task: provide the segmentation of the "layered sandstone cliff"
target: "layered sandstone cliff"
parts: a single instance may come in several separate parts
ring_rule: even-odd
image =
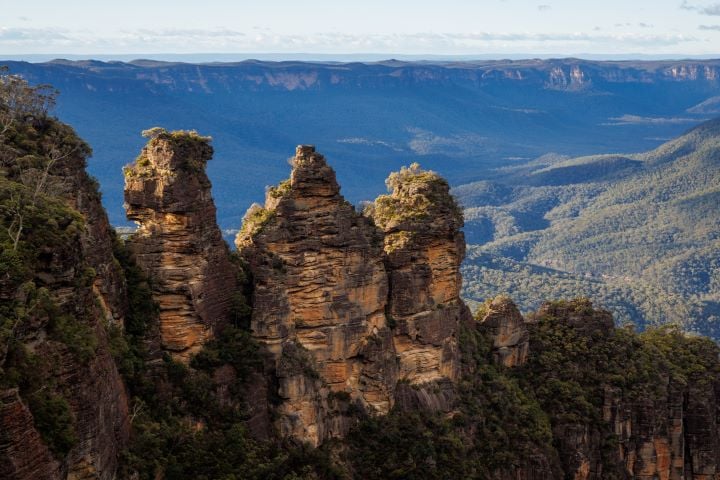
[[[580,419],[559,415],[552,428],[561,462],[568,477],[578,480],[598,480],[606,478],[688,480],[708,480],[720,477],[720,384],[716,346],[709,342],[680,340],[690,352],[686,353],[677,350],[666,360],[657,345],[670,349],[672,334],[657,337],[659,342],[648,342],[652,347],[644,358],[636,352],[648,348],[639,343],[631,344],[627,357],[620,358],[624,343],[622,333],[615,329],[609,312],[592,308],[588,301],[573,301],[544,304],[533,319],[551,319],[570,329],[561,330],[580,340],[572,343],[583,347],[580,352],[567,351],[567,368],[584,369],[597,369],[597,352],[604,350],[609,362],[622,365],[621,378],[593,386],[599,393],[600,409]],[[587,354],[589,365],[576,365]],[[659,372],[648,378],[645,373],[638,375],[638,371]],[[631,382],[623,382],[622,377],[632,378]],[[531,325],[531,338],[536,327]],[[540,349],[539,355],[550,353]]]
[[[265,207],[254,206],[249,210],[235,244],[248,263],[254,279],[252,330],[255,336],[264,343],[278,360],[279,393],[283,401],[280,410],[284,417],[280,424],[281,433],[318,443],[329,436],[341,435],[345,427],[329,418],[327,400],[329,392],[345,394],[365,407],[385,414],[392,404],[392,394],[396,377],[395,360],[385,313],[388,293],[388,282],[382,257],[379,232],[342,197],[333,171],[312,147],[302,146],[297,148],[290,179],[268,192]]]
[[[113,256],[111,232],[96,184],[84,170],[89,148],[68,126],[49,118],[40,118],[31,123],[14,123],[14,136],[3,139],[3,198],[10,191],[32,206],[22,212],[24,229],[19,239],[17,252],[5,252],[23,264],[23,269],[5,277],[0,288],[2,303],[0,321],[5,327],[11,323],[11,340],[4,336],[0,365],[0,477],[16,479],[113,478],[121,451],[127,445],[129,434],[127,395],[111,353],[107,330],[110,325],[121,326],[126,307],[125,286]],[[55,438],[64,430],[61,442]]]
[[[356,212],[341,195],[334,172],[312,146],[299,146],[292,161],[291,179],[268,191],[264,208],[256,205],[249,210],[235,244],[248,262],[254,281],[252,332],[277,358],[281,419],[279,423],[281,433],[319,443],[332,436],[343,436],[349,425],[338,412],[337,398],[345,399],[368,411],[384,415],[395,403],[399,383],[419,386],[454,379],[458,376],[457,324],[468,311],[459,298],[459,266],[464,248],[457,209],[447,220],[445,207],[431,208],[431,213],[388,228],[411,240],[389,256],[387,245],[397,239],[389,238],[370,219]],[[421,388],[409,391],[401,387],[403,402],[439,408],[449,408],[447,394],[425,395]],[[394,193],[391,201],[434,201],[454,206],[445,182],[431,197],[419,192]]]
[[[137,223],[139,227],[128,243],[139,265],[152,280],[153,295],[160,307],[160,333],[162,347],[179,360],[187,361],[213,334],[214,329],[228,321],[235,284],[235,274],[229,259],[229,252],[215,221],[216,210],[210,192],[210,182],[205,173],[205,164],[211,158],[213,151],[207,138],[198,136],[195,132],[169,132],[157,130],[134,163],[125,169],[125,194],[127,217]]]
[[[34,426],[32,414],[26,404],[21,398],[17,389],[0,391],[0,472],[2,478],[23,479],[52,480],[61,478],[61,465],[52,455]]]
[[[399,376],[414,386],[443,379],[456,379],[459,374],[459,358],[457,336],[459,321],[470,318],[469,311],[460,298],[461,278],[459,270],[465,252],[462,213],[451,195],[446,181],[433,172],[422,170],[416,164],[390,175],[386,182],[391,192],[378,198],[366,211],[384,233],[384,249],[391,289],[389,298],[388,313],[397,325],[393,338],[399,361]]]

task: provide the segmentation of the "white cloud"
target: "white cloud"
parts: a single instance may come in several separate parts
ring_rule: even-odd
[[[697,122],[698,120],[690,118],[678,117],[646,117],[628,114],[625,114],[620,117],[614,117],[610,118],[611,122],[601,124],[607,126],[638,125],[655,125],[678,124],[685,124]]]
[[[189,52],[193,53],[210,52],[316,52],[320,53],[385,52],[411,53],[446,52],[459,53],[509,49],[530,49],[543,48],[559,50],[578,48],[654,48],[680,45],[699,40],[693,36],[678,34],[641,34],[636,32],[610,34],[577,32],[573,33],[490,32],[382,34],[354,34],[335,32],[323,32],[298,35],[280,34],[267,30],[251,30],[247,32],[226,28],[204,29],[157,29],[121,30],[107,33],[88,30],[21,28],[0,28],[0,53],[13,53],[21,49],[27,52],[43,53],[54,52],[110,53],[123,52],[138,53]]]

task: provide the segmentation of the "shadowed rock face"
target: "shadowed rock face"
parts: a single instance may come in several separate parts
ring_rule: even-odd
[[[446,224],[435,216],[407,220],[401,227],[418,237],[392,258],[386,253],[388,241],[370,219],[358,213],[342,196],[333,171],[312,146],[299,146],[292,161],[291,179],[268,191],[264,208],[256,205],[249,210],[235,244],[250,266],[254,281],[252,328],[255,336],[264,343],[277,359],[281,417],[280,432],[318,444],[328,437],[344,435],[349,425],[332,400],[347,396],[361,408],[386,414],[396,401],[395,390],[399,379],[416,386],[458,377],[457,323],[468,311],[459,298],[459,268],[464,246],[456,216]],[[436,395],[418,389],[404,389],[402,405],[448,409],[453,395],[435,387]],[[445,181],[443,190],[431,192],[453,206]],[[310,373],[299,366],[306,363],[316,370]],[[442,208],[432,213],[443,216]]]
[[[232,297],[235,286],[235,278],[228,251],[215,220],[216,209],[210,194],[210,183],[205,173],[205,165],[213,153],[207,139],[192,132],[163,132],[150,140],[136,161],[125,170],[125,195],[127,218],[138,223],[138,231],[129,242],[138,264],[152,280],[153,294],[160,307],[160,327],[161,345],[177,359],[187,361],[211,336],[214,328],[228,320]]]
[[[478,320],[488,330],[493,342],[493,355],[495,362],[508,367],[520,366],[526,362],[529,350],[529,333],[524,319],[511,299],[502,296],[494,299],[486,305],[484,312]]]
[[[52,456],[33,424],[33,416],[19,395],[17,389],[0,391],[0,477],[5,478],[52,480],[61,478],[61,466]]]
[[[49,392],[66,402],[72,430],[77,441],[63,454],[52,454],[42,438],[28,403],[28,396],[35,392],[14,388],[0,388],[0,478],[23,480],[77,478],[110,479],[114,477],[120,453],[127,445],[129,434],[128,401],[124,385],[111,355],[106,326],[111,323],[122,324],[127,302],[121,273],[112,254],[113,243],[107,216],[101,204],[97,185],[84,170],[86,157],[91,152],[69,127],[58,122],[46,120],[47,135],[58,135],[54,145],[60,155],[48,171],[43,193],[65,203],[82,217],[82,226],[62,240],[49,245],[33,270],[33,284],[46,289],[55,308],[53,315],[70,317],[93,333],[94,353],[83,362],[64,343],[53,340],[48,318],[33,307],[29,308],[22,327],[17,330],[16,338],[19,343],[30,347],[37,360],[30,371],[23,371],[21,375],[35,375],[42,379],[41,391]],[[39,150],[30,142],[24,145],[9,143],[21,155],[37,155]],[[14,296],[22,295],[21,290],[3,292],[3,302]],[[92,281],[86,274],[92,271]],[[10,174],[10,180],[19,181]]]

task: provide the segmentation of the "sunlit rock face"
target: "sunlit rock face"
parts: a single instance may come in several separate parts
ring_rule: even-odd
[[[395,403],[398,382],[421,386],[458,377],[456,328],[458,320],[467,310],[458,297],[460,279],[458,269],[463,250],[462,236],[457,231],[461,223],[447,227],[404,224],[418,233],[417,253],[405,252],[406,262],[418,263],[401,272],[403,259],[390,260],[384,230],[375,225],[372,215],[362,216],[342,196],[333,171],[313,146],[298,146],[290,178],[268,191],[264,207],[255,204],[248,212],[235,242],[242,257],[248,262],[254,284],[252,328],[254,335],[271,351],[277,362],[281,416],[278,422],[280,432],[318,444],[327,438],[344,435],[350,425],[347,404],[375,413],[386,414]],[[411,394],[425,400],[419,402],[403,393],[403,404],[419,404],[433,408],[449,408],[451,393],[436,388],[438,399],[417,388]],[[434,234],[450,236],[450,240],[431,241]]]
[[[210,192],[210,183],[205,172],[205,166],[213,151],[208,139],[191,132],[162,132],[150,140],[134,163],[125,169],[125,197],[127,218],[138,223],[139,227],[128,243],[136,258],[138,264],[152,280],[153,295],[160,308],[160,333],[162,347],[179,360],[186,361],[211,337],[215,328],[228,321],[232,298],[235,288],[235,274],[229,259],[229,252],[215,220],[216,210]]]
[[[455,380],[459,374],[459,357],[457,334],[460,321],[470,317],[469,311],[460,298],[461,279],[459,268],[465,253],[464,235],[460,230],[463,224],[461,211],[451,195],[446,181],[433,172],[423,171],[415,164],[390,175],[386,182],[391,193],[379,197],[366,211],[384,233],[384,250],[391,289],[388,311],[396,325],[393,341],[399,358],[400,377],[413,385],[420,385],[446,378]]]

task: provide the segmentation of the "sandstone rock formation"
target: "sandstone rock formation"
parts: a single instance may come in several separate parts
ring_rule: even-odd
[[[684,378],[676,378],[669,372],[650,390],[637,397],[610,385],[602,385],[602,420],[617,444],[616,448],[607,454],[608,431],[604,431],[586,418],[579,422],[565,421],[553,426],[553,432],[564,471],[575,480],[599,480],[610,477],[608,470],[612,469],[628,479],[706,480],[719,478],[720,474],[720,425],[717,407],[720,403],[720,376],[709,382],[708,375],[701,365],[696,365],[697,370]],[[534,317],[551,316],[560,320],[590,342],[604,342],[614,331],[612,318],[608,311],[594,309],[588,300],[578,300],[571,302],[545,303]],[[707,349],[707,365],[716,365],[717,355],[713,349]]]
[[[339,399],[345,398],[374,413],[387,413],[395,402],[395,391],[399,380],[418,386],[458,377],[457,322],[468,311],[459,298],[459,266],[464,250],[460,219],[448,191],[447,184],[433,175],[434,187],[427,191],[403,190],[392,195],[391,202],[438,202],[443,204],[429,207],[430,216],[405,219],[401,225],[387,226],[391,239],[343,199],[333,171],[312,146],[297,147],[291,178],[268,191],[265,206],[254,205],[248,212],[235,244],[248,263],[254,279],[252,331],[277,358],[282,433],[318,443],[329,437],[343,435],[349,426],[337,412]],[[434,396],[427,392],[408,395],[420,389],[403,392],[403,403],[448,409],[452,394],[442,389]],[[398,236],[409,240],[397,248],[391,257],[386,253],[389,244],[397,245]]]
[[[297,150],[290,179],[268,192],[265,207],[253,206],[248,212],[235,244],[248,263],[254,280],[252,331],[278,359],[279,394],[284,400],[281,410],[285,418],[281,423],[281,432],[318,443],[325,437],[342,434],[343,425],[332,425],[326,417],[327,397],[330,391],[348,394],[363,405],[381,413],[387,412],[392,404],[392,391],[395,380],[395,363],[385,311],[388,292],[388,283],[382,258],[379,232],[342,197],[333,171],[313,147],[301,146]],[[303,371],[315,368],[316,372]]]
[[[459,357],[457,341],[457,332],[460,320],[469,318],[469,311],[460,298],[461,279],[459,268],[465,253],[464,235],[460,230],[463,224],[462,213],[451,195],[446,181],[433,172],[421,170],[416,163],[391,175],[386,182],[391,194],[381,196],[367,210],[384,234],[384,246],[391,288],[388,312],[397,326],[393,338],[400,362],[399,378],[407,380],[410,384],[418,385],[443,379],[456,379],[459,374]]]
[[[513,367],[525,364],[529,351],[529,333],[524,319],[510,298],[503,296],[499,296],[484,304],[478,312],[478,320],[488,331],[493,341],[493,355],[495,362],[508,367]]]
[[[138,264],[152,280],[153,294],[160,307],[160,332],[162,346],[178,359],[187,361],[212,334],[214,329],[228,320],[236,280],[227,249],[215,220],[216,209],[210,194],[210,183],[205,173],[205,164],[211,158],[213,150],[207,138],[198,136],[195,132],[169,132],[157,130],[134,163],[125,169],[125,194],[127,217],[137,222],[139,227],[129,244]]]
[[[60,478],[61,466],[52,456],[33,424],[33,416],[26,405],[19,396],[17,389],[0,391],[0,477],[10,479],[23,479],[54,480]]]

